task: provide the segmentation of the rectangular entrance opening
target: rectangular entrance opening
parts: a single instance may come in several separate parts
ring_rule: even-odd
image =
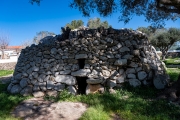
[[[86,80],[89,78],[85,77],[76,77],[77,82],[78,86],[78,90],[77,93],[80,94],[86,94],[86,88],[87,84]]]
[[[78,64],[80,69],[83,69],[85,65],[85,59],[78,59]]]

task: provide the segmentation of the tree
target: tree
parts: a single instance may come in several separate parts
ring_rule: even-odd
[[[32,40],[26,40],[22,42],[21,45],[22,48],[26,48],[27,46],[31,46],[33,44]]]
[[[160,27],[164,25],[165,24],[164,21],[167,20],[173,20],[173,21],[180,17],[180,0],[72,0],[70,4],[70,7],[77,9],[82,12],[82,13],[84,16],[88,16],[95,11],[96,11],[102,16],[108,16],[112,14],[113,13],[118,12],[119,14],[119,21],[124,21],[124,23],[128,23],[132,18],[134,16],[145,16],[146,19],[144,19],[148,22],[152,23],[153,26]],[[41,0],[30,0],[31,3],[35,3],[33,2],[40,4]]]
[[[151,44],[153,45],[158,48],[159,48],[162,53],[162,60],[164,60],[167,54],[167,52],[169,49],[174,43],[175,42],[179,40],[180,40],[180,29],[176,28],[171,28],[167,29],[169,30],[165,29],[162,31],[157,31],[157,32],[153,38],[152,37]]]
[[[65,28],[68,27],[72,30],[76,29],[84,25],[84,22],[81,20],[75,20],[71,21],[71,23],[67,23],[65,27]]]
[[[1,58],[4,59],[5,58],[5,54],[4,51],[9,44],[9,37],[6,35],[0,35],[0,50],[2,54]]]
[[[38,44],[39,44],[40,40],[44,38],[44,37],[51,36],[55,35],[55,33],[46,31],[41,31],[37,33],[36,34],[36,35],[33,40],[33,43]]]
[[[107,21],[105,21],[101,22],[100,18],[96,18],[92,19],[89,19],[87,24],[87,28],[88,27],[92,29],[95,29],[102,26],[102,27],[107,28],[109,28],[109,25]]]

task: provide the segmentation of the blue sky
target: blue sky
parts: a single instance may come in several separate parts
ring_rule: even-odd
[[[43,0],[39,6],[35,4],[31,5],[28,0],[1,0],[0,11],[0,32],[2,32],[8,35],[10,39],[10,45],[20,45],[24,42],[22,41],[32,40],[36,33],[40,31],[46,31],[53,32],[56,34],[60,34],[60,28],[71,22],[73,20],[83,20],[86,26],[88,20],[91,18],[99,17],[103,21],[107,20],[110,25],[112,25],[112,27],[117,29],[122,28],[129,28],[136,29],[141,26],[146,27],[150,25],[150,23],[145,22],[143,17],[135,17],[127,24],[125,26],[123,22],[118,22],[118,13],[114,13],[112,16],[103,18],[99,16],[99,15],[95,13],[93,14],[89,17],[83,17],[81,13],[76,9],[73,9],[69,7],[70,0]],[[165,28],[166,27],[179,27],[180,25],[180,19],[179,18],[176,22],[168,21],[167,20]]]

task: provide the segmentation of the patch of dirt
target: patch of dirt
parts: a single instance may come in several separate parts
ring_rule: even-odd
[[[87,109],[87,105],[86,104],[77,102],[78,103],[68,102],[55,102],[57,103],[50,101],[46,101],[42,98],[32,98],[27,100],[26,100],[19,104],[11,113],[14,117],[18,117],[23,119],[24,120],[78,120],[81,116]]]

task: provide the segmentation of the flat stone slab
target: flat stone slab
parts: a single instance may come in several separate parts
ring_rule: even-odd
[[[102,79],[98,79],[90,78],[85,81],[89,84],[98,84],[103,82],[103,80]]]
[[[64,120],[78,120],[86,110],[87,109],[87,105],[83,103],[77,102],[76,103],[70,102],[59,102],[53,103],[55,102],[47,101],[43,100],[43,98],[32,98],[28,100],[26,100],[21,103],[13,110],[11,114],[15,117],[22,118],[20,119],[27,120]]]

